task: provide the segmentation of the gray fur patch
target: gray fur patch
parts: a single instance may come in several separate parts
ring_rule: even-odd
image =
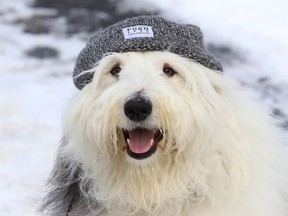
[[[93,211],[93,216],[102,215],[105,211],[104,207],[99,204],[95,199],[87,196],[90,182],[83,182],[81,176],[83,176],[83,170],[80,164],[66,157],[61,154],[64,146],[68,144],[65,138],[63,138],[60,147],[59,147],[55,165],[48,182],[49,191],[46,197],[44,198],[43,203],[38,211],[39,215],[60,216],[90,216]]]

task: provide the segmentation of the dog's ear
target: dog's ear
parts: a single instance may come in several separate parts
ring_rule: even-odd
[[[39,210],[39,212],[46,214],[50,216],[64,216],[81,214],[79,207],[83,208],[84,205],[87,209],[81,209],[85,212],[88,211],[90,206],[99,206],[95,201],[94,203],[87,198],[83,192],[88,189],[88,182],[85,189],[83,185],[81,178],[83,171],[80,164],[74,161],[67,157],[63,156],[62,152],[63,147],[67,144],[64,137],[60,146],[58,150],[58,153],[55,165],[48,182],[49,192],[45,198],[42,205]],[[77,212],[71,214],[68,212]]]
[[[212,85],[214,89],[218,94],[222,94],[222,91],[220,87],[214,84],[212,84]]]
[[[227,86],[231,86],[230,80],[229,82],[225,77],[224,77],[222,72],[217,71],[209,69],[205,67],[205,73],[207,77],[215,92],[220,95],[222,94],[225,87]]]

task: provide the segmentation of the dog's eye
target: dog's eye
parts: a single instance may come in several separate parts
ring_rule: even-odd
[[[110,72],[113,76],[118,77],[121,70],[121,68],[118,64],[116,65],[112,68]]]
[[[166,65],[164,65],[163,70],[164,73],[169,77],[173,77],[176,73],[170,66]]]

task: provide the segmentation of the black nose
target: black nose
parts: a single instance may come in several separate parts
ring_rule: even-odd
[[[151,114],[152,110],[152,106],[151,101],[145,98],[141,97],[136,97],[126,101],[124,105],[124,110],[125,114],[130,120],[135,121],[142,121],[144,120]]]

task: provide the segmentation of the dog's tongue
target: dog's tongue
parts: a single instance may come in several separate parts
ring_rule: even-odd
[[[130,131],[129,132],[129,138],[128,143],[130,150],[134,153],[139,154],[148,152],[151,147],[152,147],[153,144],[154,132],[155,134],[154,130],[140,129],[135,129]]]

